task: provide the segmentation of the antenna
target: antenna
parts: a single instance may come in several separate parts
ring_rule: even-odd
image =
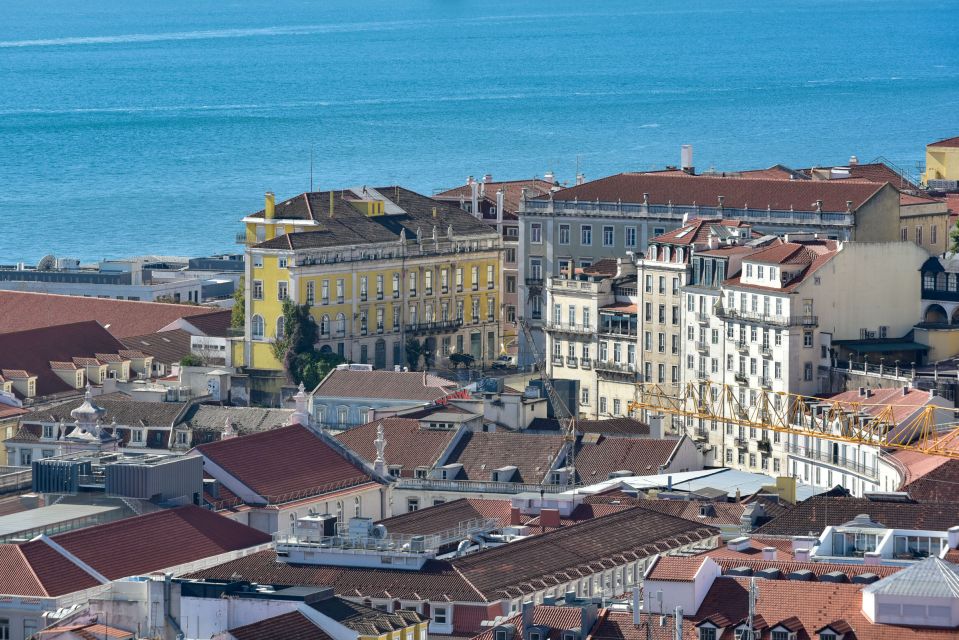
[[[310,192],[312,193],[314,189],[313,173],[314,167],[314,144],[315,143],[311,142],[310,151]]]

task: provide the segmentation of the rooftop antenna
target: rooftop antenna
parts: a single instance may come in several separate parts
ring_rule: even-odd
[[[312,193],[314,189],[313,173],[314,167],[314,144],[315,143],[311,142],[310,153],[310,192]]]

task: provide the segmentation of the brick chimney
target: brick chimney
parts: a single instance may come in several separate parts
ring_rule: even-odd
[[[560,513],[558,509],[541,509],[539,516],[541,526],[544,527],[556,528],[560,527]]]
[[[515,507],[511,507],[510,514],[510,526],[517,526],[522,524],[521,519],[521,512],[519,508]]]
[[[777,551],[776,547],[763,547],[762,554],[763,560],[770,561],[777,561]]]

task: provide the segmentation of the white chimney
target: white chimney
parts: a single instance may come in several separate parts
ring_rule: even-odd
[[[582,173],[577,173],[576,176],[576,185],[580,185],[584,184],[585,180],[585,175]]]
[[[777,561],[777,551],[776,547],[763,547],[762,554],[763,560],[770,561]]]
[[[665,435],[663,426],[664,418],[664,414],[651,414],[649,417],[649,424],[650,438],[655,439],[663,439]]]
[[[501,188],[497,190],[496,197],[497,216],[497,220],[502,220],[504,214],[505,196],[505,191]]]
[[[729,540],[727,543],[727,548],[732,551],[738,552],[742,552],[750,548],[750,538],[747,536],[742,536]]]
[[[864,566],[879,566],[881,563],[881,556],[880,552],[874,551],[864,552]]]
[[[856,155],[852,155],[851,157],[850,155],[849,161],[848,163],[850,167],[855,166],[858,164],[858,158]]]
[[[693,146],[685,143],[681,148],[681,170],[691,173],[694,171],[693,158]]]
[[[818,543],[818,539],[811,536],[795,536],[792,541],[792,548],[794,556],[801,549],[806,549],[807,553]]]
[[[547,171],[544,175],[543,180],[552,184],[555,182],[555,174],[551,171]]]
[[[483,182],[486,183],[491,183],[493,179],[492,175],[487,173],[483,177]]]
[[[632,612],[633,624],[638,627],[640,623],[641,600],[640,597],[641,587],[635,584],[632,588]]]
[[[794,550],[794,554],[796,562],[809,562],[810,560],[811,553],[810,549],[806,548],[800,548]]]
[[[947,529],[947,541],[949,549],[954,549],[959,548],[959,526],[954,526]]]
[[[475,182],[470,183],[471,191],[471,213],[476,217],[480,217],[479,206],[479,183]]]

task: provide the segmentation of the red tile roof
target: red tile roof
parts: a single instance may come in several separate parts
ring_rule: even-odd
[[[85,321],[97,321],[118,338],[155,332],[179,318],[210,313],[210,308],[199,306],[109,299],[13,291],[0,291],[0,334]]]
[[[70,634],[66,637],[78,637],[84,640],[106,640],[109,638],[115,638],[121,640],[133,640],[137,634],[132,632],[98,623],[91,623],[87,624],[70,624],[53,627],[49,627],[37,633],[34,637],[40,639],[51,637],[55,637],[61,634]]]
[[[348,460],[344,456],[307,428],[299,424],[201,445],[195,449],[225,472],[272,504],[364,484],[371,480],[368,473]]]
[[[232,310],[218,310],[210,312],[193,315],[183,319],[195,328],[202,332],[203,336],[216,337],[226,337],[232,321]]]
[[[463,522],[474,519],[496,519],[500,526],[509,526],[511,515],[511,502],[507,500],[468,498],[461,498],[441,504],[394,516],[380,521],[392,533],[415,535],[430,535],[453,528]],[[524,517],[524,522],[530,518]]]
[[[554,185],[544,180],[533,179],[531,180],[524,180],[493,182],[486,183],[484,194],[481,198],[494,205],[496,204],[497,192],[500,188],[504,190],[504,208],[507,213],[518,213],[523,188],[526,188],[530,198],[549,193]],[[438,200],[459,202],[461,198],[466,202],[470,202],[472,195],[471,186],[466,184],[436,194],[432,197]]]
[[[576,506],[572,511],[569,516],[561,516],[559,522],[560,528],[572,525],[589,520],[606,516],[630,508],[630,505],[620,504],[607,504],[601,503],[591,504],[585,503]],[[555,530],[555,527],[543,527],[541,524],[541,517],[537,516],[524,523],[531,528],[532,534]]]
[[[458,387],[458,383],[436,376],[419,372],[401,372],[380,370],[368,371],[356,371],[345,369],[334,369],[313,391],[313,396],[345,398],[366,398],[423,401],[430,402],[446,396]]]
[[[99,352],[114,353],[125,347],[106,330],[93,320],[11,333],[0,334],[0,369],[22,369],[37,376],[36,392],[38,396],[46,396],[51,394],[77,391],[50,368],[50,361],[73,361],[73,357],[90,357]],[[8,292],[0,292],[0,310],[4,305],[2,294]]]
[[[759,536],[751,535],[749,541],[749,546],[745,549],[738,551],[731,549],[726,545],[722,545],[703,554],[709,556],[718,561],[722,559],[738,560],[754,560],[761,557],[764,547],[774,547],[777,551],[777,559],[783,561],[789,561],[794,559],[791,539],[776,538],[765,536]]]
[[[926,456],[929,460],[929,469],[920,474],[914,465],[909,467],[912,471],[912,479],[907,480],[901,490],[906,491],[913,499],[925,502],[947,502],[956,500],[956,492],[959,485],[959,460],[946,458],[939,456]],[[901,458],[897,454],[895,458]]]
[[[371,463],[375,460],[377,454],[375,444],[379,424],[383,425],[386,442],[385,457],[387,465],[402,465],[401,476],[412,477],[417,467],[432,467],[450,444],[456,432],[452,430],[426,429],[420,428],[420,423],[417,419],[392,417],[376,421],[350,429],[337,435],[337,439],[363,459]]]
[[[617,471],[628,470],[637,475],[650,475],[659,473],[660,467],[667,463],[680,440],[676,439],[629,438],[613,438],[602,436],[596,443],[583,442],[579,446],[575,460],[577,474],[582,482],[587,484],[608,479],[610,473]]]
[[[906,419],[922,408],[930,404],[930,392],[910,387],[905,393],[901,387],[869,389],[869,396],[860,396],[857,389],[823,397],[828,403],[838,403],[850,409],[860,409],[871,415],[877,415],[891,406],[895,420],[901,421]]]
[[[872,520],[887,527],[944,531],[956,524],[956,514],[959,510],[959,502],[923,503],[876,499],[819,495],[800,502],[792,509],[758,528],[757,534],[774,536],[819,535],[825,527],[849,522],[858,514],[868,514]]]
[[[265,619],[261,621],[229,630],[230,635],[237,640],[331,640],[333,639],[318,627],[308,618],[298,611],[295,611]]]
[[[657,581],[674,581],[687,582],[692,581],[702,566],[704,561],[703,557],[697,556],[689,557],[666,556],[656,559],[645,575],[645,579]]]
[[[675,246],[706,245],[714,228],[719,227],[736,229],[747,228],[751,225],[747,222],[736,220],[702,219],[694,219],[687,224],[650,239],[649,244],[666,244]]]
[[[953,137],[933,142],[926,146],[931,147],[946,147],[955,148],[959,147],[959,137]]]
[[[650,204],[663,205],[671,204],[678,207],[697,205],[711,207],[718,206],[718,196],[724,196],[724,206],[728,208],[742,208],[747,205],[751,208],[762,209],[809,211],[814,210],[817,200],[823,200],[822,210],[828,212],[847,212],[847,201],[851,201],[854,211],[872,198],[884,185],[863,181],[813,181],[700,176],[680,176],[667,174],[621,173],[553,193],[553,199],[559,201],[588,201],[642,203],[646,193]]]
[[[550,640],[559,640],[562,636],[562,632],[579,628],[582,622],[582,611],[579,607],[571,606],[558,606],[538,605],[533,608],[531,625],[549,628],[547,636]],[[518,613],[506,619],[502,624],[511,624],[515,626],[518,632],[522,627],[522,614]],[[495,628],[490,628],[475,636],[470,640],[494,640]]]
[[[791,279],[781,287],[772,287],[742,283],[742,273],[723,282],[724,286],[737,287],[784,293],[792,291],[817,271],[837,254],[839,249],[838,242],[831,240],[813,240],[811,241],[787,242],[761,250],[744,257],[744,260],[768,264],[797,265],[802,267],[799,271],[792,275]]]
[[[208,557],[271,542],[271,536],[198,507],[185,506],[56,535],[50,539],[97,572],[111,580],[170,568]],[[96,586],[100,583],[89,573],[41,538],[18,545],[0,545],[0,593],[29,596],[57,596]]]
[[[517,471],[512,481],[526,483],[540,483],[545,480],[554,462],[564,447],[565,442],[563,436],[504,432],[475,432],[467,431],[462,436],[446,460],[446,464],[459,463],[463,465],[462,474],[456,479],[482,480],[490,481],[494,470],[508,466],[516,466]]]

